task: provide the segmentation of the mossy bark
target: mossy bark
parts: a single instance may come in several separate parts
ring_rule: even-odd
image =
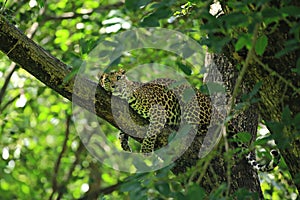
[[[111,98],[106,91],[105,91],[94,82],[84,77],[77,76],[81,85],[74,90],[74,78],[66,81],[66,77],[71,73],[71,68],[50,54],[44,49],[28,38],[19,30],[7,21],[4,16],[0,15],[0,50],[9,57],[9,58],[47,86],[51,88],[64,97],[73,102],[104,119],[116,127],[121,126],[126,123],[125,121],[127,116],[123,116],[124,110],[128,109],[121,100],[116,100],[120,102],[116,104],[116,110],[121,110],[116,114],[120,114],[118,126],[112,114],[111,105]],[[136,121],[142,124],[148,123],[146,121],[138,116],[133,114],[133,117],[137,118]],[[136,126],[129,127],[124,125],[124,129],[132,132],[141,130],[136,130]]]
[[[256,105],[258,109],[258,113],[268,126],[275,123],[282,125],[283,129],[281,133],[276,133],[272,132],[272,127],[268,127],[272,134],[288,167],[298,191],[300,191],[300,136],[292,125],[284,124],[283,114],[284,109],[289,108],[290,114],[293,119],[300,111],[300,75],[293,71],[293,68],[296,68],[296,64],[300,54],[299,50],[292,51],[279,57],[276,56],[277,53],[285,48],[285,42],[294,37],[290,32],[291,27],[283,21],[280,21],[277,26],[275,31],[271,25],[264,30],[264,34],[268,37],[268,45],[263,55],[257,59],[253,59],[248,69],[244,79],[243,84],[249,91],[260,81],[262,84],[258,92],[257,98],[261,100]],[[233,55],[235,51],[234,48],[229,45],[224,51],[224,53],[231,63],[236,64],[239,62]],[[243,57],[242,53],[240,56]]]

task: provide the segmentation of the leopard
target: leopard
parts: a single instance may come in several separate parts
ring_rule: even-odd
[[[110,94],[128,102],[130,108],[134,110],[139,116],[149,121],[149,126],[141,144],[140,153],[147,154],[153,152],[155,149],[155,143],[160,139],[163,128],[167,126],[177,130],[181,123],[185,123],[197,125],[197,135],[202,135],[206,133],[212,120],[213,106],[209,95],[203,93],[199,90],[186,84],[180,84],[175,80],[167,78],[159,78],[145,83],[129,80],[124,69],[121,69],[107,73],[99,73],[98,76],[100,86],[107,92],[112,93]],[[247,161],[253,169],[264,172],[273,170],[280,163],[280,155],[278,151],[273,148],[270,152],[272,158],[271,161],[265,164],[260,164],[256,160],[255,154],[251,151],[245,157]],[[129,135],[121,131],[119,137],[122,149],[125,151],[131,152],[132,151],[128,142]],[[237,141],[237,146],[243,150],[241,151],[249,152],[248,146]],[[237,133],[237,128],[229,122],[230,131]],[[186,95],[191,88],[195,95]],[[166,145],[167,141],[163,143]],[[187,98],[184,96],[190,96]]]

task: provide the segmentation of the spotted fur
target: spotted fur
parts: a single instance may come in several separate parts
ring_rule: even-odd
[[[208,130],[209,125],[211,121],[212,109],[210,98],[197,90],[193,91],[196,95],[191,95],[190,98],[186,98],[187,91],[190,89],[186,84],[177,84],[175,80],[162,78],[146,83],[135,82],[128,80],[123,69],[118,71],[101,74],[100,79],[100,85],[107,91],[127,101],[132,109],[136,111],[140,116],[146,119],[150,122],[146,135],[142,142],[141,149],[141,153],[150,153],[154,151],[154,148],[162,129],[167,126],[178,128],[180,121],[184,121],[185,123],[194,124],[198,126],[197,134],[205,134]],[[251,166],[256,170],[263,171],[270,171],[279,164],[280,156],[276,150],[271,150],[272,161],[264,165],[257,163],[255,156],[251,151],[246,157],[246,159]],[[128,135],[122,133],[120,134],[121,146],[126,151],[131,151],[130,147],[128,144]],[[242,148],[243,151],[248,151],[244,144],[238,144],[238,146]]]

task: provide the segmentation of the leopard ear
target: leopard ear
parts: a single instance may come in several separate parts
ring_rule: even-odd
[[[105,86],[105,79],[107,79],[106,76],[106,74],[101,74],[101,76],[99,78],[100,85],[103,87]]]
[[[119,68],[119,72],[122,74],[125,74],[127,72],[125,70],[121,68],[120,70]]]
[[[105,75],[104,73],[100,72],[97,74],[97,78],[101,81]]]

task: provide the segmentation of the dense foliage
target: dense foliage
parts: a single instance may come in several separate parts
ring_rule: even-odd
[[[175,176],[167,168],[151,173],[134,175],[114,170],[102,164],[90,155],[83,145],[75,130],[72,115],[72,106],[70,102],[51,90],[25,71],[7,59],[4,54],[0,54],[0,153],[0,195],[2,199],[33,199],[50,198],[77,199],[81,198],[118,199],[198,199],[208,196],[212,199],[225,198],[226,184],[222,184],[217,190],[209,194],[190,179],[196,169],[191,170],[184,175]],[[257,56],[263,56],[269,41],[265,29],[271,25],[274,29],[282,19],[292,29],[284,47],[277,52],[276,56],[279,57],[293,51],[298,51],[300,47],[300,25],[299,20],[300,8],[292,5],[292,0],[272,4],[270,0],[220,1],[224,11],[211,9],[212,1],[153,1],[148,0],[124,1],[96,1],[92,0],[78,1],[56,0],[33,0],[27,1],[9,0],[0,4],[1,14],[54,56],[73,67],[73,72],[69,78],[73,76],[96,43],[106,41],[107,48],[99,53],[104,56],[116,44],[111,39],[114,34],[138,27],[160,27],[179,31],[191,37],[210,51],[220,52],[225,44],[232,43],[236,52],[241,52],[254,49]],[[170,66],[176,66],[176,70],[187,77],[196,87],[201,88],[201,66],[192,69],[188,63],[171,53],[152,49],[134,50],[114,61],[111,66],[119,65],[127,69],[135,66],[153,62]],[[298,194],[283,160],[277,169],[269,173],[260,174],[261,185],[265,199],[296,199]],[[118,130],[104,121],[100,120],[109,140],[119,148],[121,147],[117,138]],[[294,127],[299,126],[299,114],[295,117],[289,116],[287,109],[282,115],[287,119],[282,123],[291,123]],[[256,196],[241,188],[234,196],[239,199]],[[293,69],[294,73],[300,75],[300,57]],[[147,72],[139,74],[147,80]],[[248,103],[254,103],[259,99],[252,99]],[[281,125],[274,124],[274,129]],[[235,57],[242,59],[238,53]],[[242,68],[243,62],[237,68]],[[257,38],[253,44],[253,37]],[[286,141],[282,140],[282,147]],[[297,24],[294,19],[298,19]]]

